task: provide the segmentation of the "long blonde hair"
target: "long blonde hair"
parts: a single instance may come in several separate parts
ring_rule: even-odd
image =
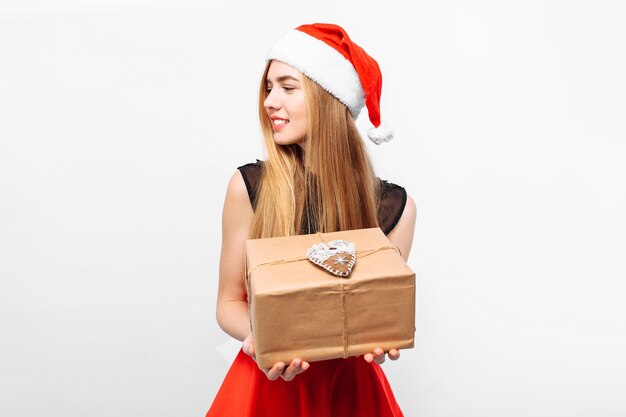
[[[266,79],[270,63],[269,61],[262,76],[259,97],[259,116],[268,159],[264,163],[250,235],[251,238],[260,238],[301,234],[303,228],[323,232],[329,232],[378,226],[377,215],[379,184],[363,142],[347,107],[303,74],[302,81],[308,114],[306,153],[298,144],[278,145],[274,142],[272,128],[263,103],[267,97]]]

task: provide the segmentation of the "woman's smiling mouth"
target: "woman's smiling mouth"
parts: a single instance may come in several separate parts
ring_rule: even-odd
[[[272,127],[274,131],[279,130],[285,127],[289,122],[290,121],[286,119],[282,119],[277,118],[273,119],[272,120]]]

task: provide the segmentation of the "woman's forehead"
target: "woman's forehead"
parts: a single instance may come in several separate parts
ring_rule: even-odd
[[[298,80],[302,80],[302,73],[298,70],[290,65],[280,61],[272,60],[266,78],[267,81],[274,81],[285,76],[289,76],[294,78]]]

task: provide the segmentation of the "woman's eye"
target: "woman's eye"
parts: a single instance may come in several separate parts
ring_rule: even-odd
[[[296,89],[293,87],[283,86],[282,89],[284,91],[287,93],[289,93]],[[270,87],[266,87],[265,92],[269,95],[272,90],[272,88]]]

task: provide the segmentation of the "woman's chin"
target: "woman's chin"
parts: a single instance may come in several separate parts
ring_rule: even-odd
[[[276,144],[278,145],[285,146],[290,145],[297,144],[303,147],[305,142],[306,142],[306,139],[300,138],[289,138],[281,137],[278,135],[274,135],[273,139]]]

